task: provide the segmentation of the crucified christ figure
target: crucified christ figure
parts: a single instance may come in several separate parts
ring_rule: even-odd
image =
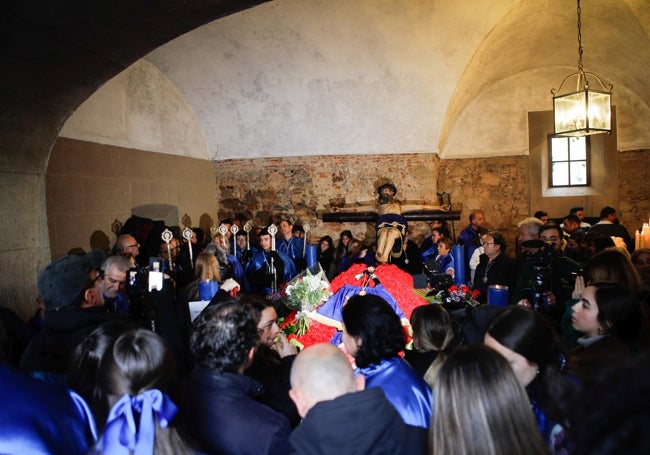
[[[397,188],[392,183],[386,183],[378,187],[378,202],[373,206],[363,206],[344,208],[332,208],[332,212],[355,212],[372,210],[376,210],[379,216],[376,222],[377,244],[377,252],[375,256],[376,260],[380,263],[385,263],[390,262],[390,257],[399,258],[403,252],[402,241],[404,236],[408,230],[408,222],[401,214],[405,212],[420,210],[428,210],[449,211],[449,206],[410,204],[404,204],[394,198],[397,192]]]

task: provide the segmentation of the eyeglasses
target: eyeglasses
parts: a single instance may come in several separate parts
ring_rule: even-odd
[[[490,245],[495,245],[495,243],[493,242],[481,242],[482,247],[483,246]]]
[[[78,307],[81,303],[83,301],[86,290],[94,288],[96,282],[104,278],[104,271],[100,269],[97,269],[95,278],[87,280],[88,281],[80,292],[75,299],[70,307]]]
[[[136,247],[140,247],[140,244],[138,243],[130,245],[124,247],[124,249],[129,248]]]

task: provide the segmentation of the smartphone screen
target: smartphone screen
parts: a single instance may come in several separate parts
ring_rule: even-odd
[[[163,259],[154,257],[149,259],[149,266],[148,289],[149,291],[156,290],[162,290],[163,284]]]
[[[128,283],[131,287],[135,285],[136,284],[137,270],[138,269],[132,268],[130,269],[129,270],[129,278]]]

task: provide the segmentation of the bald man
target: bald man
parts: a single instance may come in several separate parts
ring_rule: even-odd
[[[140,245],[132,235],[127,234],[123,234],[118,237],[114,249],[115,253],[124,256],[129,260],[132,267],[136,265],[136,258],[139,254]]]
[[[318,344],[307,348],[298,355],[293,364],[290,377],[291,385],[290,395],[303,419],[299,426],[291,433],[290,441],[296,454],[329,454],[334,453],[357,454],[425,454],[426,442],[426,429],[405,425],[397,412],[386,398],[381,388],[372,388],[365,390],[365,378],[361,375],[355,376],[349,361],[340,349],[330,344]]]

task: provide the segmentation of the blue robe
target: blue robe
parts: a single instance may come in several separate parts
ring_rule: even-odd
[[[245,274],[244,268],[238,259],[234,255],[226,254],[227,258],[232,267],[234,277],[233,278],[240,284],[242,292],[250,292],[250,287],[247,278]]]
[[[250,261],[246,264],[245,273],[252,292],[255,293],[261,293],[266,295],[270,295],[272,290],[270,285],[262,287],[258,284],[255,283],[254,274],[264,267],[268,268],[271,262],[270,253],[259,250],[253,254]],[[290,257],[283,253],[277,252],[283,263],[283,275],[277,277],[277,283],[278,287],[283,283],[290,281],[297,273],[296,267]]]
[[[448,268],[452,268],[454,271],[452,274],[453,277],[455,275],[455,271],[456,265],[453,257],[451,253],[444,255],[440,255],[436,257],[436,262],[438,265],[440,273],[447,273]]]
[[[435,261],[436,258],[438,254],[438,245],[436,244],[431,244],[433,245],[423,251],[422,252],[420,256],[421,262],[425,264],[430,262]]]
[[[393,309],[402,321],[409,322],[397,302],[381,283],[373,287],[364,287],[349,284],[345,284],[321,306],[318,309],[313,319],[325,325],[336,327],[342,331],[342,308],[348,299],[364,291],[368,294],[372,295],[376,295],[384,299]],[[341,343],[341,332],[337,332],[332,339],[331,343],[337,345]]]
[[[2,406],[0,410],[0,454],[54,454],[79,455],[87,453],[97,434],[94,420],[88,406],[80,396],[68,390],[26,376],[0,363],[0,396],[2,396]]]
[[[289,257],[295,262],[298,261],[302,261],[304,258],[303,252],[305,248],[304,240],[294,236],[293,236],[288,240],[282,238],[276,239],[276,250],[281,253],[283,253]]]
[[[378,387],[382,388],[387,398],[398,412],[406,424],[419,427],[428,428],[432,411],[432,393],[425,381],[411,368],[406,361],[399,357],[384,359],[378,364],[356,369],[354,373],[364,375],[366,379],[366,388]]]

